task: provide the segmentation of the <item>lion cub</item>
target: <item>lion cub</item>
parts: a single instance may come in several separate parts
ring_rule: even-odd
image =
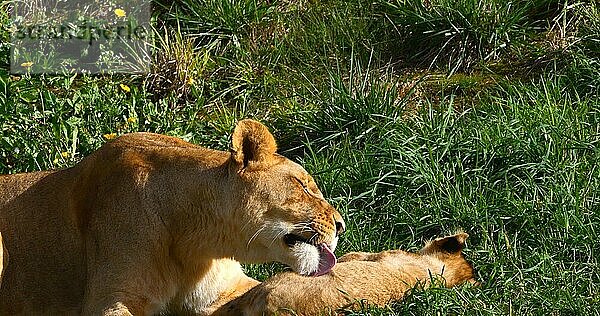
[[[432,278],[441,280],[445,286],[450,287],[466,282],[476,284],[473,268],[464,258],[462,252],[467,235],[465,232],[454,235],[436,239],[430,242],[418,253],[411,253],[399,250],[393,250],[376,253],[352,252],[341,257],[331,273],[317,277],[308,277],[289,272],[278,274],[239,297],[218,308],[213,315],[326,315],[340,309],[358,308],[361,302],[381,306],[401,299],[407,291],[419,283],[425,286],[430,286]]]

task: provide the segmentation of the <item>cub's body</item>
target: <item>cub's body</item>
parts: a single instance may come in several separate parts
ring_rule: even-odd
[[[450,287],[466,282],[476,284],[472,267],[464,258],[461,252],[467,235],[463,233],[434,240],[424,247],[419,254],[397,250],[386,251],[379,253],[350,253],[341,257],[338,263],[329,274],[314,278],[306,277],[289,272],[279,274],[258,285],[243,295],[221,306],[213,315],[217,316],[252,315],[335,315],[339,309],[356,309],[362,304],[376,305],[381,307],[391,302],[401,300],[407,291],[419,283],[424,286],[429,286],[433,278],[441,281],[446,286]]]

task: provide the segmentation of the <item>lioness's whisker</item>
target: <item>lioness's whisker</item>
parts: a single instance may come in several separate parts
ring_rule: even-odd
[[[303,222],[295,225],[294,224],[294,229],[292,230],[299,231],[302,233],[307,232],[315,232],[314,228],[311,227],[310,223]]]
[[[285,232],[283,231],[279,231],[272,239],[270,243],[271,246],[276,240],[278,240],[283,237],[284,234],[285,236]]]
[[[253,235],[249,240],[247,244],[247,248],[249,248],[250,243],[264,230],[265,226],[264,225],[260,227]]]
[[[319,234],[315,232],[308,240],[309,245],[310,244],[314,244],[314,240],[319,236]]]

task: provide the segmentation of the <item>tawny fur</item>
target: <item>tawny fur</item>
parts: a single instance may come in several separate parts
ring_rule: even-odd
[[[265,126],[255,121],[245,120],[238,123],[233,133],[231,152],[209,150],[172,137],[148,133],[128,134],[108,143],[70,169],[0,176],[0,227],[6,248],[10,253],[10,263],[5,266],[0,295],[0,315],[30,314],[145,315],[171,310],[184,313],[206,314],[208,306],[226,293],[242,292],[257,283],[244,275],[237,261],[250,262],[279,261],[297,269],[306,265],[283,240],[284,234],[294,232],[307,238],[314,236],[315,241],[332,245],[336,242],[336,222],[342,222],[339,213],[326,202],[312,179],[302,167],[275,153],[275,141]],[[317,268],[308,266],[303,273],[308,273]]]
[[[335,315],[340,309],[355,309],[362,303],[381,307],[393,301],[401,300],[407,291],[414,287],[418,283],[425,287],[431,284],[432,278],[440,280],[441,284],[450,287],[467,282],[476,284],[472,267],[461,254],[467,234],[461,233],[455,235],[437,239],[429,243],[418,253],[411,253],[400,250],[385,251],[380,253],[350,253],[343,256],[330,274],[317,277],[306,277],[290,272],[278,274],[239,297],[227,303],[220,301],[215,304],[225,304],[215,311],[214,316],[237,315]]]

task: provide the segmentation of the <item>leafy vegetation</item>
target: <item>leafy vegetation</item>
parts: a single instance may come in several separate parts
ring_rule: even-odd
[[[211,148],[228,149],[228,137],[237,119],[251,117],[263,121],[274,130],[283,154],[302,163],[314,175],[325,194],[345,217],[349,227],[337,252],[376,251],[392,248],[415,250],[427,239],[462,228],[470,234],[466,254],[475,267],[482,286],[411,291],[406,300],[384,309],[366,308],[354,315],[426,315],[435,314],[486,315],[522,314],[564,315],[597,314],[600,309],[600,243],[596,240],[600,225],[600,8],[595,1],[530,0],[514,2],[497,1],[329,0],[313,1],[261,0],[175,0],[155,3],[156,65],[148,75],[9,75],[9,2],[2,1],[0,43],[0,174],[69,167],[111,138],[131,131],[149,131],[173,135]],[[251,275],[263,280],[282,267],[275,265],[247,266]]]

